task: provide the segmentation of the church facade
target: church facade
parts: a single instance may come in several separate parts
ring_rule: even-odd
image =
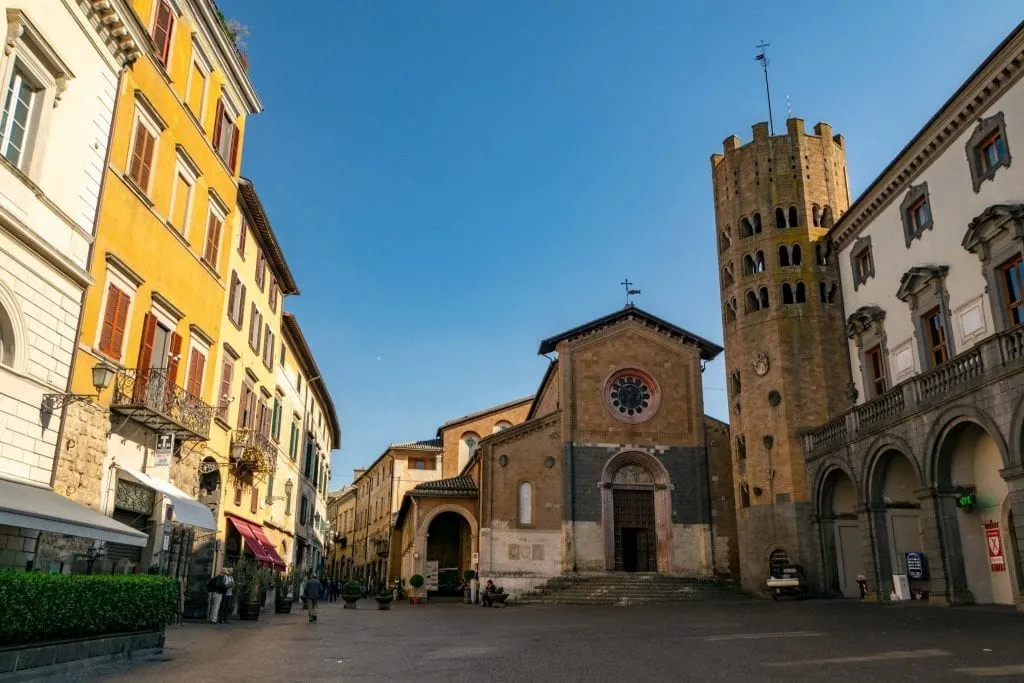
[[[739,576],[728,426],[703,414],[702,367],[722,351],[721,347],[630,305],[621,310],[542,341],[538,353],[553,357],[524,420],[481,438],[469,460],[453,476],[419,485],[407,493],[399,509],[392,547],[393,576],[427,575],[428,562],[443,568],[472,569],[514,594],[562,574],[618,571],[671,573],[698,576]]]

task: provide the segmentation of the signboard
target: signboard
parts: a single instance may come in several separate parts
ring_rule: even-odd
[[[156,467],[166,467],[170,465],[174,446],[174,438],[173,434],[157,434],[157,440],[156,447],[154,448],[151,466]]]
[[[789,557],[787,551],[783,549],[776,549],[770,554],[769,561],[769,576],[778,577],[782,576],[782,568],[790,564]]]
[[[920,580],[928,578],[927,568],[924,555],[919,552],[908,552],[905,554],[906,562],[906,567],[908,578],[912,580]]]
[[[426,561],[425,566],[425,588],[429,591],[434,591],[438,590],[439,561]]]
[[[995,521],[984,523],[990,568],[991,572],[1001,572],[1006,571],[1006,566],[1001,536],[999,530],[999,523]]]
[[[479,554],[478,552],[474,552],[473,554],[472,552],[472,565],[475,566],[479,565]]]

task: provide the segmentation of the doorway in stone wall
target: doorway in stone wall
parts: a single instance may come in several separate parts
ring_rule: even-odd
[[[654,496],[653,490],[615,488],[613,492],[615,547],[615,567],[616,571],[637,572],[650,572],[657,571],[657,545],[655,527]]]

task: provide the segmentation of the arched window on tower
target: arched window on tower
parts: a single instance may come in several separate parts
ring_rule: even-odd
[[[821,222],[821,227],[829,229],[833,228],[833,217],[831,208],[829,206],[825,206],[822,211]]]
[[[745,313],[752,313],[758,311],[760,307],[759,299],[756,293],[752,290],[745,293]]]
[[[753,214],[753,234],[762,234],[762,222],[760,212]]]
[[[837,283],[833,282],[830,286],[828,292],[827,303],[831,304],[836,302],[838,298],[839,288]]]
[[[801,281],[796,284],[795,295],[795,302],[798,304],[806,303],[806,288],[804,283]]]
[[[789,209],[789,227],[798,227],[798,217],[797,210],[795,206],[791,206]]]
[[[778,252],[779,264],[782,268],[791,265],[790,260],[789,248],[785,245],[779,245]]]
[[[719,247],[721,252],[726,251],[731,245],[731,238],[727,231],[722,231],[719,236]]]
[[[826,243],[822,240],[815,241],[815,260],[817,265],[824,266],[828,264],[828,248]]]
[[[760,309],[769,309],[769,293],[767,287],[762,287],[759,291],[759,297]]]
[[[813,205],[812,210],[812,221],[814,227],[821,227],[821,208],[817,205]]]
[[[756,271],[756,265],[754,259],[750,254],[746,254],[743,258],[743,275],[753,275]]]
[[[752,236],[754,232],[752,225],[750,221],[747,217],[743,217],[740,222],[739,233],[740,238],[748,238]]]
[[[791,250],[791,263],[793,266],[797,266],[801,265],[802,257],[801,248],[799,244],[793,244]]]
[[[782,284],[782,303],[785,305],[793,304],[794,302],[792,286],[787,282]]]
[[[735,298],[731,298],[725,305],[725,316],[726,322],[735,322],[737,319],[737,303]]]
[[[787,227],[786,222],[786,217],[784,209],[778,206],[775,211],[775,215],[776,229],[781,230],[785,229]]]
[[[755,268],[755,272],[760,273],[765,271],[765,259],[763,251],[757,251],[754,258]]]
[[[735,282],[734,273],[734,267],[732,263],[728,263],[722,270],[722,286],[725,287],[731,286]]]

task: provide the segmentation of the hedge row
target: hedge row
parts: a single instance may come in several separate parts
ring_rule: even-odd
[[[0,646],[58,639],[155,629],[164,626],[175,612],[179,589],[176,581],[168,577],[145,575],[66,575],[39,573],[3,572],[0,576]]]

